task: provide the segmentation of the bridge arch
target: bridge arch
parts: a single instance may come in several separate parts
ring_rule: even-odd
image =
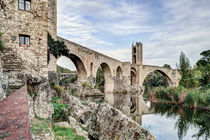
[[[158,69],[153,69],[155,70],[149,71],[147,73],[143,78],[143,84],[145,80],[147,76],[148,76],[152,73],[156,71],[162,74],[165,79],[166,79],[169,86],[173,86],[173,82],[171,77],[170,79],[170,77],[167,73],[162,70]]]
[[[123,72],[121,67],[119,66],[118,65],[116,72],[116,77],[122,80],[123,76]]]
[[[64,56],[63,57],[69,58],[73,63],[77,71],[78,77],[78,82],[82,82],[86,81],[87,77],[87,73],[84,63],[80,57],[74,54],[70,53],[68,57]]]
[[[137,73],[136,69],[132,67],[131,70],[131,76],[130,74],[131,78],[131,85],[136,85],[137,83]]]
[[[105,93],[111,93],[113,90],[113,82],[114,84],[113,80],[110,67],[109,66],[107,63],[104,62],[100,64],[101,67],[104,73],[104,77],[105,81],[104,90]]]

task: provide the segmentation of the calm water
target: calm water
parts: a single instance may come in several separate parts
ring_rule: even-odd
[[[144,115],[142,115],[142,123],[143,127],[149,130],[152,134],[156,136],[157,140],[177,140],[181,139],[186,140],[210,140],[210,113],[188,109],[184,109],[174,106],[162,104],[155,104],[157,105],[152,105],[151,109],[152,108],[153,108],[152,112],[156,112],[154,114]],[[148,102],[146,104],[150,105]]]

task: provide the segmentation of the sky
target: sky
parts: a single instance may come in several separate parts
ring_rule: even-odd
[[[189,59],[192,65],[194,65],[200,57],[200,52],[210,49],[210,0],[75,0],[58,0],[58,35],[74,42],[122,61],[131,61],[131,46],[133,42],[143,42],[143,64],[163,66],[165,64],[169,64],[175,69],[178,62],[181,51],[183,51]],[[73,69],[72,65],[66,58],[61,58],[58,62],[59,65]]]

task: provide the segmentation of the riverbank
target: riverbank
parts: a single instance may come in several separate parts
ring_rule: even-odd
[[[210,88],[204,89],[186,89],[182,87],[169,87],[165,88],[163,87],[159,87],[154,89],[150,92],[149,96],[145,96],[145,97],[149,98],[151,102],[156,103],[171,104],[178,105],[189,108],[200,109],[208,111],[210,111]]]

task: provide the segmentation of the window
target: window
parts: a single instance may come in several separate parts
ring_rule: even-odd
[[[23,47],[29,47],[30,45],[30,36],[24,35],[19,35],[19,45]]]
[[[19,0],[19,9],[22,10],[30,11],[31,7],[31,0]]]

